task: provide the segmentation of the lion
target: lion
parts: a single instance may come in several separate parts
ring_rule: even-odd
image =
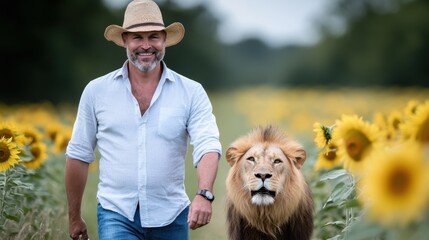
[[[226,159],[231,167],[226,180],[226,214],[228,230],[228,236],[230,240],[277,240],[281,239],[294,240],[302,240],[311,239],[313,231],[313,200],[310,190],[300,169],[306,159],[306,153],[301,144],[288,138],[283,132],[276,128],[269,126],[255,128],[250,133],[235,140],[228,148],[226,154]]]

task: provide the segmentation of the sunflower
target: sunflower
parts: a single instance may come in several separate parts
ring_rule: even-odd
[[[36,169],[40,167],[47,157],[47,147],[44,143],[40,142],[36,142],[36,143],[30,145],[29,149],[33,157],[31,160],[23,162],[22,163],[26,168],[31,169]]]
[[[393,128],[394,130],[398,130],[399,128],[400,123],[403,122],[404,117],[402,113],[403,112],[397,111],[392,111],[387,117],[387,123],[389,128]]]
[[[8,170],[8,169],[21,161],[18,154],[20,153],[20,149],[16,146],[16,144],[12,142],[12,138],[8,138],[2,137],[0,139],[0,172],[2,172]]]
[[[326,147],[326,150],[319,153],[318,158],[315,165],[315,170],[317,171],[323,169],[329,170],[337,166],[341,165],[342,161],[342,159],[338,156],[337,151],[337,144],[336,144],[332,141],[330,141]]]
[[[59,122],[52,121],[51,123],[46,125],[46,129],[45,131],[48,137],[52,142],[53,143],[55,143],[57,137],[60,133],[62,128],[61,124],[57,123]]]
[[[397,131],[390,125],[389,126],[387,118],[383,113],[377,112],[374,115],[373,122],[375,126],[377,126],[380,131],[380,137],[386,141],[391,141],[395,140],[397,135]]]
[[[317,122],[313,124],[313,130],[316,134],[316,136],[314,140],[315,143],[318,148],[323,148],[328,144],[332,137],[332,129],[331,127],[327,127],[323,125],[318,122]]]
[[[65,151],[67,147],[69,141],[70,141],[72,133],[72,128],[64,126],[63,126],[59,132],[57,134],[55,138],[54,145],[55,145],[53,150],[55,154],[56,153],[59,154]]]
[[[428,206],[429,194],[429,165],[424,159],[423,150],[416,142],[407,142],[405,143],[399,143],[385,151],[379,150],[371,156],[371,168],[368,168],[367,175],[363,176],[358,183],[358,188],[361,192],[358,196],[359,200],[368,208],[368,213],[370,218],[387,226],[395,224],[404,225],[420,219]]]
[[[345,168],[351,172],[357,174],[363,172],[366,164],[367,158],[377,146],[379,144],[380,130],[375,126],[363,121],[362,118],[358,117],[355,115],[343,115],[341,120],[337,120],[336,126],[333,132],[333,139],[339,142],[338,149],[338,154],[343,159]]]
[[[24,135],[20,132],[17,126],[17,125],[12,122],[8,121],[10,122],[1,122],[0,125],[0,138],[3,137],[7,139],[10,138],[12,139],[12,142],[14,142],[19,146],[24,145],[26,141],[26,139]]]
[[[400,125],[400,129],[402,132],[405,139],[411,138],[417,141],[425,144],[429,144],[429,101],[427,101],[418,107],[415,114],[410,116],[410,117],[407,121]]]
[[[25,136],[26,140],[26,144],[29,145],[42,141],[43,136],[42,135],[37,128],[33,126],[28,124],[29,125],[24,125],[21,127],[23,135]]]
[[[416,112],[416,111],[420,104],[420,102],[416,100],[409,100],[404,110],[405,115],[408,116],[414,115]]]

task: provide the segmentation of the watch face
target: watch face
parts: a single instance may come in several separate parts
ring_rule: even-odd
[[[203,196],[210,201],[213,201],[214,199],[214,195],[209,191],[205,189],[204,190],[200,190],[196,193]]]
[[[213,194],[211,192],[207,191],[206,190],[205,195],[208,197],[206,198],[213,199]]]

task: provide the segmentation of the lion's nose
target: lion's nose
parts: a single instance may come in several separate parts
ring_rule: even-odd
[[[272,174],[264,173],[266,174],[262,173],[257,173],[254,175],[258,178],[259,178],[264,181],[266,179],[268,179],[272,177]]]

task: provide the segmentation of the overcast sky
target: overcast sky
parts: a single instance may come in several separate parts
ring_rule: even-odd
[[[290,44],[302,44],[306,45],[315,43],[318,39],[318,33],[317,28],[319,23],[326,20],[326,13],[332,0],[176,0],[176,2],[183,6],[191,6],[202,2],[207,5],[214,14],[220,18],[220,27],[218,31],[220,39],[228,43],[233,43],[249,37],[258,37],[273,46],[280,46]],[[112,5],[121,7],[126,5],[131,0],[104,0]],[[155,0],[155,2],[162,2],[162,0]]]

